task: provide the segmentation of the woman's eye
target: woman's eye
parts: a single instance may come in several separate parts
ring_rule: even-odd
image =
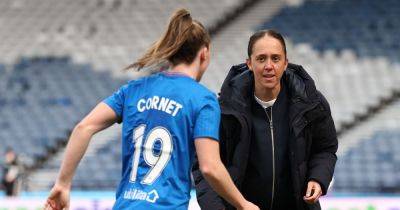
[[[259,56],[258,61],[263,62],[265,61],[265,57],[260,57]]]
[[[278,62],[280,60],[279,57],[274,57],[271,59],[275,62]]]

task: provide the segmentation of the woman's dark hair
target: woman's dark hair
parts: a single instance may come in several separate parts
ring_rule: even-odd
[[[278,40],[281,44],[283,48],[285,56],[285,58],[287,54],[285,41],[282,35],[278,32],[274,30],[260,30],[262,31],[258,31],[251,36],[249,40],[248,47],[248,55],[249,59],[250,57],[253,52],[253,47],[255,43],[266,35],[274,38]]]
[[[190,64],[195,58],[199,49],[203,46],[209,47],[210,42],[210,38],[209,34],[202,24],[198,21],[193,19],[192,18],[188,10],[184,9],[177,9],[171,17],[167,28],[163,36],[150,47],[145,54],[134,63],[129,66],[125,69],[136,68],[139,70],[144,67],[159,63],[166,60],[170,62],[172,65],[176,65],[183,62],[183,63]]]

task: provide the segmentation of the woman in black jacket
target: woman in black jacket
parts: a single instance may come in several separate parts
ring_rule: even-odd
[[[276,210],[294,210],[321,209],[318,199],[321,195],[325,195],[333,175],[338,144],[336,132],[328,103],[324,97],[316,88],[313,80],[301,66],[288,63],[284,39],[280,34],[272,30],[265,30],[255,33],[249,40],[247,63],[232,67],[221,88],[220,101],[222,115],[221,119],[220,142],[221,157],[235,183],[246,198],[263,209]],[[199,205],[203,209],[233,209],[219,197],[209,186],[195,165],[193,172]]]

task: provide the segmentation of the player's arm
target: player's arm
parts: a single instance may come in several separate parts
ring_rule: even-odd
[[[100,103],[80,122],[75,126],[71,135],[67,146],[57,182],[58,183],[66,186],[70,185],[76,168],[78,164],[85,152],[88,146],[90,140],[93,135],[98,132],[108,127],[117,122],[117,116],[113,110],[109,106],[104,103]]]
[[[83,156],[88,146],[90,140],[93,135],[117,122],[118,118],[115,112],[106,104],[102,102],[95,107],[82,121],[77,124],[73,130],[66,148],[64,157],[58,177],[47,201],[46,209],[61,209],[65,208],[68,209],[69,203],[69,191],[71,187],[72,179],[78,164]]]
[[[220,158],[219,147],[219,143],[213,139],[207,138],[197,138],[195,141],[195,145],[198,159],[199,163],[199,167],[204,177],[214,190],[226,200],[238,209],[260,209],[251,203],[246,200],[239,191],[234,184],[228,172],[222,162]]]

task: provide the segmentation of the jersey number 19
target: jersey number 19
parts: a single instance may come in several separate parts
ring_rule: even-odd
[[[169,161],[170,159],[173,148],[172,138],[169,131],[165,128],[160,126],[156,127],[149,131],[145,140],[143,148],[143,157],[146,163],[151,167],[141,182],[143,184],[151,185],[160,175]],[[135,149],[133,156],[132,165],[132,170],[130,180],[130,182],[137,182],[137,173],[140,156],[144,137],[144,133],[146,125],[142,124],[135,128],[133,132],[133,141]],[[158,154],[154,154],[153,149],[158,140],[161,144],[161,152]]]

